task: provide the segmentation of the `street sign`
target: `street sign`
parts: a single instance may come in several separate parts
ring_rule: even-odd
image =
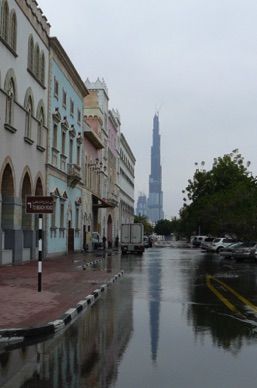
[[[51,196],[26,196],[26,213],[29,214],[42,214],[53,213],[54,209],[54,198]]]

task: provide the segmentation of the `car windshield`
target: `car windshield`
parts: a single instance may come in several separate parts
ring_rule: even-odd
[[[219,238],[215,238],[213,241],[213,243],[217,243],[220,242],[221,239]]]
[[[252,247],[256,245],[256,243],[254,242],[246,242],[240,245],[242,246],[239,247]]]
[[[227,248],[236,248],[242,246],[243,243],[241,242],[237,242],[239,243],[234,243],[230,244]]]

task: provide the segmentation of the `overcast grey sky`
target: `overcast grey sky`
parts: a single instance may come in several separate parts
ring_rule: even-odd
[[[176,216],[183,205],[183,197],[182,190],[186,187],[188,179],[192,178],[195,168],[195,162],[205,161],[206,170],[210,169],[214,158],[229,153],[237,147],[246,160],[251,162],[250,171],[257,176],[257,26],[256,22],[257,0],[80,0],[38,0],[38,4],[51,24],[51,36],[57,36],[83,80],[95,81],[98,77],[107,83],[110,100],[110,109],[115,108],[120,112],[123,132],[136,158],[135,201],[140,190],[148,194],[148,182],[150,170],[150,156],[152,141],[153,115],[160,109],[161,158],[163,170],[164,213],[166,218]]]

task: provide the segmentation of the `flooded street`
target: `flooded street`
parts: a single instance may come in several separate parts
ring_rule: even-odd
[[[254,387],[256,383],[257,319],[257,265],[253,263],[237,263],[232,260],[223,260],[217,255],[206,254],[196,249],[148,248],[142,257],[133,255],[113,256],[112,263],[112,270],[120,269],[124,270],[124,276],[111,286],[95,304],[62,333],[39,344],[30,344],[22,349],[9,348],[0,355],[0,387],[122,387],[159,387],[209,387]]]

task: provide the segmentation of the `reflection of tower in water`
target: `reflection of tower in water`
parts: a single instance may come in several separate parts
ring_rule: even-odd
[[[151,347],[151,357],[154,362],[157,362],[157,358],[159,335],[160,313],[161,287],[161,265],[160,260],[155,259],[149,263],[149,285],[150,289],[149,293],[150,299],[149,307],[150,323]]]

